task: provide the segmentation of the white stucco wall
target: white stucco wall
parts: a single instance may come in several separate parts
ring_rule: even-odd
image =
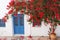
[[[5,24],[5,27],[0,27],[0,36],[12,36],[13,34],[12,22],[12,19],[11,18],[8,20],[7,21]]]
[[[12,36],[13,32],[11,31],[13,30],[12,27],[12,23],[11,19],[12,21],[11,17],[6,23],[6,26],[4,27],[0,27],[0,36]],[[0,19],[2,19],[2,17],[4,17],[4,14],[5,16],[8,10],[6,9],[7,5],[8,4],[10,0],[0,0]]]
[[[30,36],[28,35],[37,36],[48,36],[49,27],[50,27],[48,24],[46,27],[42,21],[42,26],[41,27],[37,27],[36,25],[36,27],[32,27],[32,24],[28,24],[30,23],[28,21],[27,23],[28,17],[26,14],[24,17],[24,23],[25,31],[24,29],[25,33],[24,36]],[[12,18],[11,16],[7,22],[6,21],[6,26],[4,27],[0,27],[0,36],[13,36],[14,34],[13,33],[14,31],[12,22]],[[56,30],[57,37],[58,36],[60,36],[60,26],[58,26]]]
[[[48,33],[50,26],[48,23],[47,26],[43,24],[45,23],[43,22],[42,21],[42,25],[38,27],[36,26],[37,27],[32,27],[32,24],[28,24],[30,23],[26,21],[30,18],[26,15],[25,15],[24,19],[25,17],[25,21],[24,25],[25,23],[25,28],[26,34],[29,34],[27,35],[31,34],[33,36],[48,36]],[[60,26],[58,25],[55,31],[56,35],[59,36],[60,36]]]

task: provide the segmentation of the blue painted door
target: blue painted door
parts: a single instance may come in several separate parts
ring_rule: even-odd
[[[14,30],[14,34],[24,34],[24,15],[22,14],[18,14],[17,16],[13,16],[13,22]]]

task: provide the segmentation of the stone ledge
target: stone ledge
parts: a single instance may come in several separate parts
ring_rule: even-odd
[[[24,38],[24,40],[50,40],[49,37],[45,36],[47,37],[43,36],[33,36],[32,38],[28,38],[26,35]],[[5,40],[3,39],[10,40],[22,40],[22,37],[18,36],[8,36],[10,37],[7,36],[5,37],[0,37],[1,40]],[[57,37],[57,40],[60,40],[60,37]]]

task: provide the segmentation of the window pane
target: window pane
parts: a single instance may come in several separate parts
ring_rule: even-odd
[[[20,14],[20,26],[24,26],[24,15],[22,14]]]
[[[14,25],[17,26],[18,26],[18,17],[14,17]]]

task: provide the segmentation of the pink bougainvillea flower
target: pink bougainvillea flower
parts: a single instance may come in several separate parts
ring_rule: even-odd
[[[10,7],[11,6],[14,6],[15,2],[13,1],[9,2]]]
[[[44,12],[39,12],[40,19],[41,18],[44,16]]]
[[[55,16],[57,20],[60,20],[60,17],[58,16],[60,16],[57,12],[55,15]]]
[[[7,21],[7,17],[5,15],[2,20],[5,22]]]
[[[57,2],[57,0],[53,0],[53,2]]]
[[[13,9],[9,10],[8,14],[12,14],[13,13]]]
[[[29,37],[28,35],[28,38],[32,38],[31,34]]]

